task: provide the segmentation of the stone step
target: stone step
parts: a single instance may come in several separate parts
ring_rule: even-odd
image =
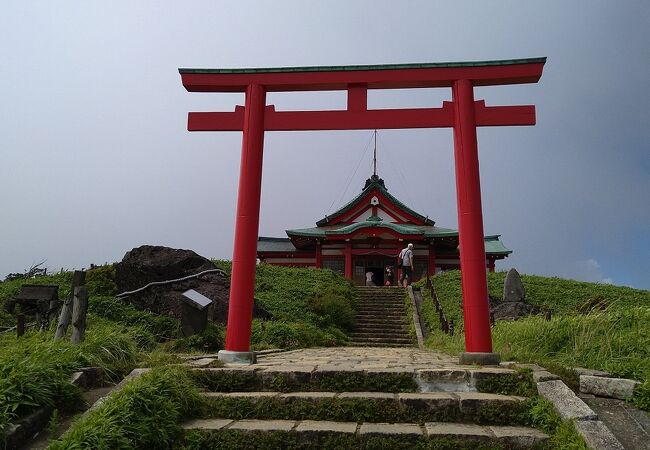
[[[304,363],[300,365],[284,366],[237,366],[217,368],[196,368],[191,370],[192,375],[198,385],[207,391],[220,392],[245,391],[277,391],[280,385],[284,391],[330,391],[330,387],[339,386],[343,382],[347,391],[376,391],[381,384],[381,390],[395,392],[455,392],[476,391],[489,392],[493,389],[517,384],[517,380],[523,375],[511,369],[467,366],[457,366],[449,368],[406,368],[402,369],[381,367],[375,368],[361,368],[350,365],[319,365]],[[375,346],[388,346],[387,342],[367,341],[351,341],[350,346],[368,347]],[[414,343],[407,339],[402,342],[394,342],[391,346],[413,347]],[[377,380],[382,380],[378,385]]]
[[[367,338],[386,338],[390,339],[395,338],[399,338],[410,339],[410,334],[406,331],[400,331],[402,330],[393,332],[387,331],[383,331],[362,332],[356,331],[350,334],[351,340],[356,341]]]
[[[437,441],[446,442],[445,448],[449,448],[450,440],[455,440],[465,445],[469,442],[480,444],[492,444],[515,449],[523,449],[540,446],[548,440],[548,436],[539,430],[526,427],[500,426],[484,426],[472,424],[435,422],[427,422],[422,425],[415,423],[368,423],[303,420],[265,420],[245,419],[241,420],[221,419],[198,419],[182,424],[183,430],[217,435],[227,430],[230,434],[229,441],[239,446],[246,442],[251,442],[251,432],[258,439],[262,439],[265,433],[287,432],[283,442],[292,448],[301,445],[308,445],[312,448],[318,448],[328,440],[336,436],[339,449],[359,449],[359,443],[371,439],[384,438],[387,445],[400,445],[400,449],[406,442],[417,446]],[[237,435],[242,439],[241,443],[236,443]],[[233,431],[242,433],[233,436]]]
[[[405,309],[404,303],[386,302],[376,302],[372,301],[374,302],[361,303],[357,305],[356,309],[358,310],[371,308],[384,309]]]
[[[403,317],[407,314],[404,310],[400,310],[396,309],[392,310],[386,310],[368,309],[366,310],[357,311],[355,317],[365,317],[373,315],[381,317],[385,316],[392,317]]]
[[[356,342],[350,341],[349,345],[356,347],[379,347],[402,348],[409,348],[414,347],[414,343],[404,344],[396,344],[386,343],[378,342],[380,343],[366,342]]]
[[[401,299],[398,301],[391,299],[368,299],[366,300],[357,301],[356,304],[358,306],[379,305],[383,305],[404,306],[404,303]]]
[[[357,324],[372,324],[376,323],[387,324],[395,324],[406,325],[405,316],[391,317],[364,316],[361,317],[357,316],[355,319]]]
[[[354,329],[353,333],[373,333],[377,332],[381,333],[388,332],[392,332],[399,333],[404,332],[408,333],[407,327],[399,324],[395,325],[378,324],[366,325],[361,325],[357,325]]]
[[[279,419],[289,417],[292,411],[299,411],[301,418],[308,419],[323,418],[329,420],[352,420],[356,418],[370,422],[400,419],[408,421],[426,422],[455,420],[485,424],[518,424],[525,419],[525,413],[528,407],[524,397],[471,392],[449,393],[434,392],[424,393],[347,392],[279,392],[260,391],[256,392],[234,392],[230,393],[206,392],[202,394],[208,405],[206,411],[209,417],[222,418],[242,417],[235,414],[245,409],[247,418]],[[366,410],[364,417],[357,415],[367,403],[375,403],[377,410]]]
[[[381,342],[386,343],[400,343],[404,344],[413,343],[413,340],[409,337],[375,337],[370,336],[366,337],[358,337],[351,339],[351,342],[373,342],[377,343]]]

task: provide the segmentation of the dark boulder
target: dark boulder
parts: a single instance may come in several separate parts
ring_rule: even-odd
[[[120,263],[116,264],[116,282],[119,292],[135,290],[151,282],[170,280],[217,268],[211,261],[190,250],[176,249],[160,246],[143,245],[127,252]]]
[[[136,290],[152,282],[174,280],[217,268],[211,261],[190,250],[173,249],[161,246],[141,246],[126,253],[122,261],[116,264],[116,282],[119,292]],[[208,320],[226,324],[228,308],[230,283],[229,276],[214,271],[199,277],[167,284],[152,286],[142,291],[128,295],[125,299],[136,307],[159,314],[172,316],[180,319],[181,311],[182,293],[192,288],[212,300],[213,304],[208,309]],[[255,303],[253,317],[271,319],[272,315]]]

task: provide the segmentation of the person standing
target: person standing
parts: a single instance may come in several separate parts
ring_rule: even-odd
[[[413,261],[413,244],[409,243],[406,248],[402,249],[399,256],[402,266],[402,273],[400,283],[403,287],[407,287],[411,283],[412,279],[414,266]]]

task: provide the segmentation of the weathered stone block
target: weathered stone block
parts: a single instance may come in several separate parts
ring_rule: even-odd
[[[248,431],[259,431],[263,432],[274,431],[285,431],[287,432],[292,430],[296,424],[296,422],[291,420],[265,420],[245,419],[243,420],[239,420],[230,425],[229,429]]]
[[[425,429],[428,437],[432,438],[436,437],[441,438],[454,438],[468,440],[486,441],[493,438],[491,431],[486,427],[473,424],[454,423],[430,422],[425,424]]]
[[[597,414],[579,398],[560,380],[555,380],[537,383],[538,393],[551,402],[552,402],[555,408],[562,418],[566,420],[597,420]]]
[[[338,398],[343,399],[360,399],[379,400],[390,401],[397,402],[397,394],[380,392],[344,392],[339,394]]]
[[[548,440],[548,435],[536,429],[525,427],[503,426],[491,426],[490,429],[498,440],[503,443],[509,448],[530,448],[538,445]]]
[[[338,394],[333,392],[293,392],[291,393],[281,394],[280,398],[288,402],[299,400],[308,401],[316,403],[324,400],[333,398]]]
[[[542,370],[538,371],[534,371],[533,374],[533,379],[536,383],[546,381],[556,380],[560,379],[560,377],[545,370]]]
[[[464,415],[471,416],[478,415],[482,409],[487,409],[496,410],[500,408],[508,408],[512,405],[519,403],[525,400],[523,397],[515,397],[489,393],[467,392],[456,393],[459,399],[460,410]]]
[[[219,430],[225,427],[234,421],[230,419],[196,419],[182,424],[182,428],[186,430],[200,429],[205,430]]]
[[[419,438],[424,434],[420,426],[416,424],[402,423],[362,423],[359,429],[359,435],[364,437],[373,436],[389,437],[402,440],[415,440]]]
[[[642,383],[631,379],[611,378],[598,376],[582,375],[580,377],[580,390],[582,393],[586,393],[604,397],[608,397],[620,399],[627,399],[632,397],[635,388]]]
[[[450,393],[436,392],[431,392],[429,393],[402,393],[398,395],[398,400],[401,405],[421,411],[429,411],[433,410],[445,412],[449,415],[459,411],[459,399]]]
[[[577,421],[575,424],[578,433],[582,435],[586,442],[588,447],[593,450],[625,450],[622,445],[605,425],[604,423],[598,420],[590,420],[588,421]]]
[[[309,438],[318,437],[323,435],[336,434],[355,434],[358,427],[357,423],[351,422],[342,422],[322,421],[306,420],[298,423],[294,431],[301,434],[306,434]]]

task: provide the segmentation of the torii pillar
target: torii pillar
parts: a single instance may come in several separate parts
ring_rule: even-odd
[[[367,66],[318,67],[255,69],[179,69],[183,84],[190,92],[246,92],[245,107],[237,106],[234,112],[190,112],[188,119],[188,131],[243,131],[243,138],[226,342],[226,349],[218,353],[223,361],[251,363],[255,359],[250,346],[261,186],[264,131],[282,131],[425,128],[450,127],[454,128],[454,146],[466,352],[460,356],[461,363],[498,364],[499,356],[493,353],[490,328],[476,126],[535,125],[535,106],[509,106],[487,107],[484,101],[474,101],[473,86],[535,83],[540,79],[546,58],[519,59],[521,60]],[[451,87],[453,102],[443,102],[442,108],[423,108],[368,110],[367,105],[367,89],[428,88]],[[348,94],[348,108],[340,111],[278,111],[265,103],[266,92],[313,91],[319,90],[346,90]]]

